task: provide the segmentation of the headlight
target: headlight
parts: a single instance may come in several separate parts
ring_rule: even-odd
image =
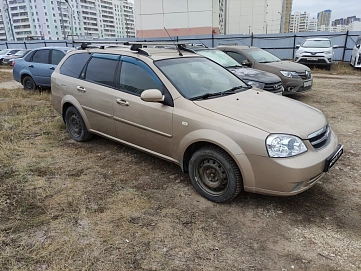
[[[260,89],[263,89],[265,85],[264,83],[253,81],[246,81],[247,84]]]
[[[325,51],[324,54],[329,55],[333,54],[332,53],[332,51]]]
[[[297,72],[289,71],[280,71],[281,74],[286,77],[293,78],[298,78],[298,74]]]
[[[307,147],[304,144],[301,139],[295,136],[282,134],[271,134],[267,137],[266,141],[266,145],[268,153],[270,157],[289,157],[297,155],[303,153],[307,151]]]

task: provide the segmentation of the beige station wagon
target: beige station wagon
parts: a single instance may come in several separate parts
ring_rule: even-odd
[[[61,114],[71,138],[77,141],[87,141],[95,134],[108,138],[178,164],[184,172],[188,172],[192,183],[197,191],[207,199],[216,202],[225,202],[234,198],[243,190],[258,193],[274,195],[294,195],[304,191],[314,185],[335,163],[344,151],[322,111],[300,102],[249,86],[231,72],[207,58],[190,53],[170,49],[142,48],[135,43],[131,49],[106,48],[77,50],[67,54],[54,71],[51,80],[52,103],[57,112]]]

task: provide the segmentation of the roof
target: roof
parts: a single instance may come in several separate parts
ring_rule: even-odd
[[[255,49],[261,49],[258,47],[252,46],[248,46],[232,45],[220,45],[217,47],[230,48],[237,48],[242,50]]]

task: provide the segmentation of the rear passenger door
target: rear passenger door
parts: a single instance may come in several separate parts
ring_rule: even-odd
[[[156,154],[164,158],[171,157],[172,127],[173,102],[172,98],[160,80],[150,67],[142,61],[133,57],[123,56],[120,70],[118,91],[116,97],[116,102],[114,105],[114,118],[117,135],[118,138],[133,145],[152,151]],[[158,89],[166,96],[166,103],[150,102],[142,101],[140,97],[141,93],[147,89]]]
[[[35,51],[31,58],[30,57],[30,62],[26,63],[28,66],[29,71],[31,74],[36,83],[36,85],[43,86],[50,86],[50,77],[51,73],[49,61],[50,55],[50,50],[48,49],[41,49],[36,51]]]

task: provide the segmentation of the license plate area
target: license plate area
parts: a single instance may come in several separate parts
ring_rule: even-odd
[[[304,81],[304,82],[303,86],[306,87],[311,87],[312,85],[312,81],[311,80],[309,81]]]
[[[307,59],[307,60],[312,61],[318,61],[318,58],[316,57],[310,57],[308,58]]]
[[[343,153],[343,145],[338,145],[338,147],[335,152],[334,152],[327,158],[326,158],[324,170],[322,171],[327,172],[328,172],[331,167],[332,169],[332,167],[342,155]]]

